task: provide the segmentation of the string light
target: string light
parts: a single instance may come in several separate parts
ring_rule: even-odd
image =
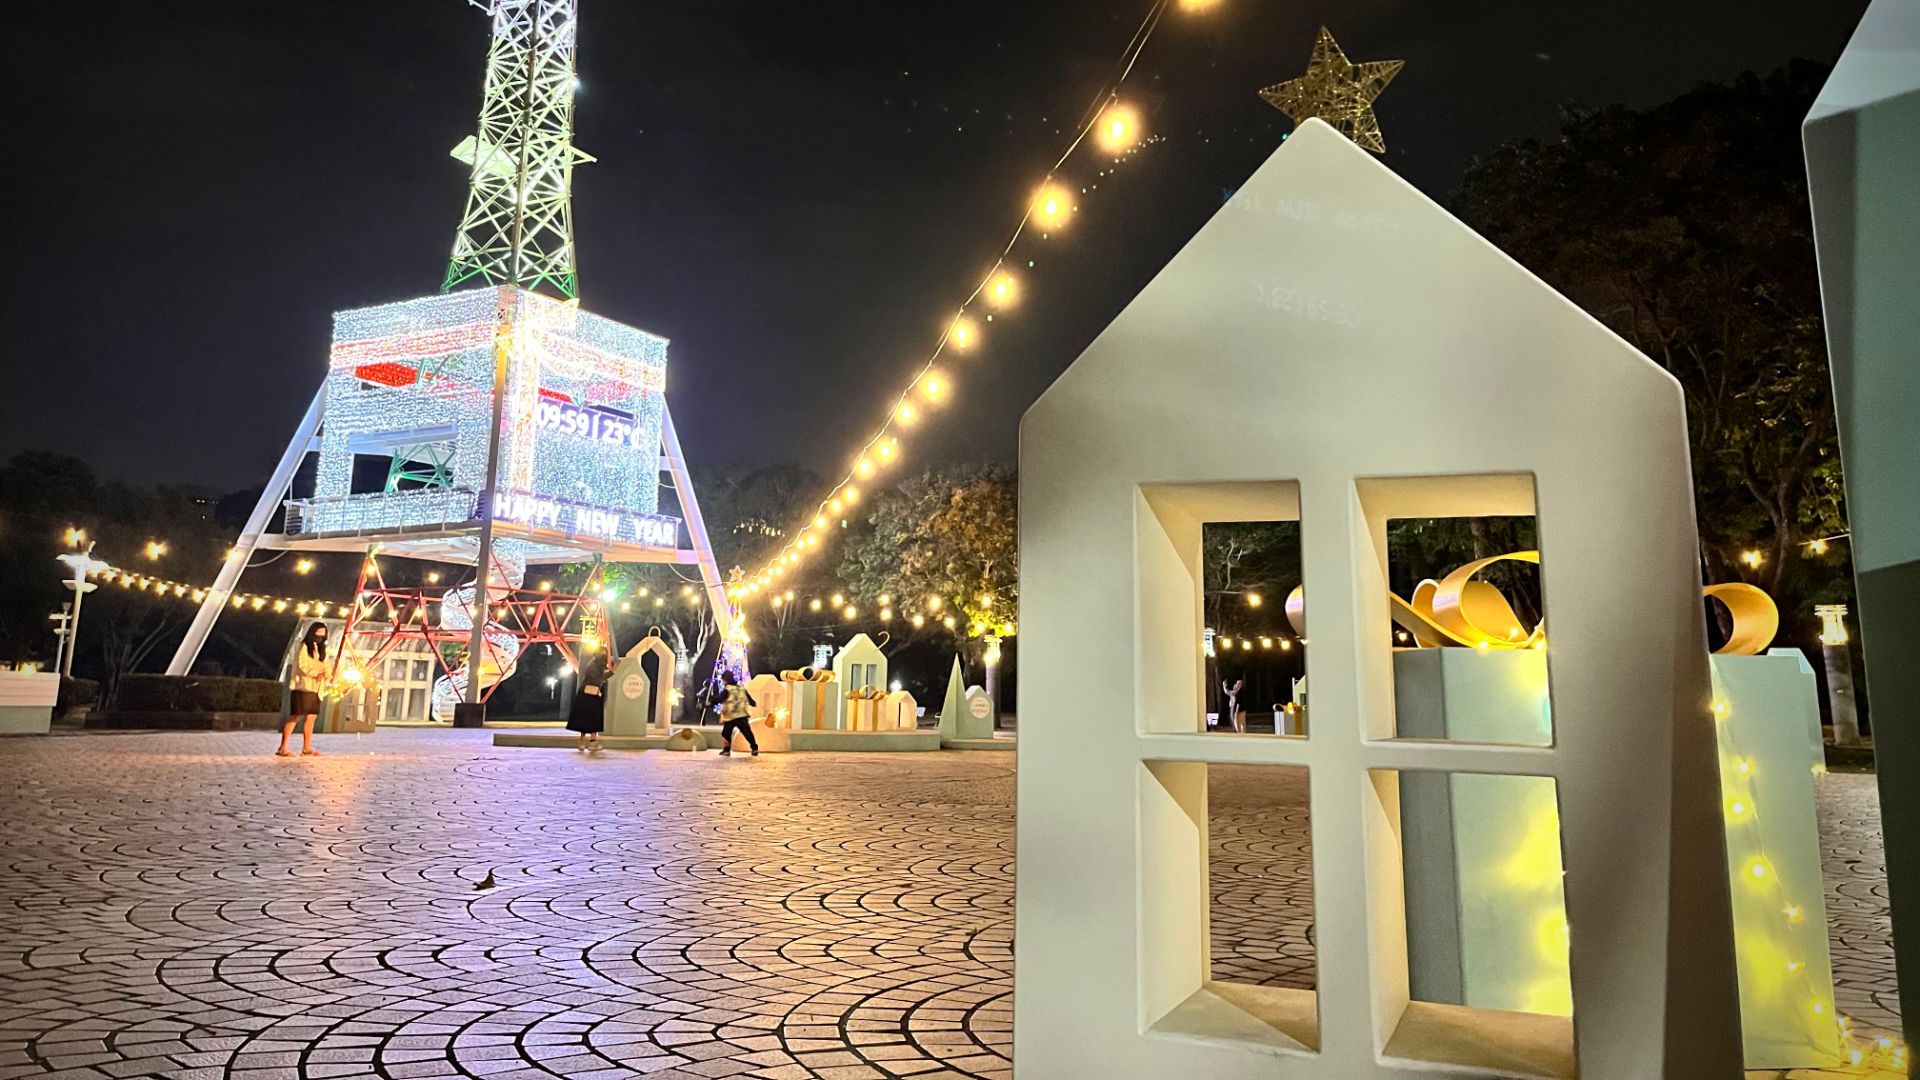
[[[1003,270],[995,274],[990,280],[985,291],[985,295],[989,305],[998,309],[1010,308],[1017,303],[1019,297],[1018,280],[1011,272]]]
[[[210,590],[185,583],[134,572],[103,561],[92,573],[108,584],[119,584],[122,588],[150,593],[155,596],[188,599],[197,604],[205,600]],[[275,612],[282,613],[291,610],[302,613],[309,610],[322,615],[332,605],[326,601],[271,596],[253,593],[232,593],[227,602],[235,609],[263,610],[270,604]],[[347,609],[343,606],[340,611],[344,615]]]
[[[169,548],[166,543],[155,540],[150,540],[145,545],[144,551],[147,558],[156,561],[166,554]]]
[[[1112,154],[1119,154],[1136,145],[1140,137],[1140,123],[1137,112],[1129,106],[1116,102],[1103,111],[1095,128],[1096,139],[1101,149]]]
[[[1747,549],[1741,553],[1740,560],[1750,568],[1757,569],[1765,562],[1765,553],[1758,549]]]
[[[1029,211],[1030,219],[1044,230],[1051,232],[1065,225],[1070,218],[1074,208],[1070,194],[1059,183],[1049,182],[1041,186],[1034,194]]]
[[[1063,167],[1089,137],[1112,154],[1140,144],[1143,127],[1138,112],[1117,100],[1121,87],[1133,72],[1166,7],[1166,0],[1155,0],[1123,50],[1113,80],[1103,88],[1034,192],[995,262],[965,298],[929,356],[884,415],[884,419],[851,460],[851,469],[816,505],[815,514],[834,497],[850,497],[853,480],[871,478],[877,467],[871,452],[886,439],[893,424],[910,425],[918,418],[918,408],[908,399],[914,396],[931,405],[948,398],[951,387],[935,366],[941,352],[949,346],[960,352],[977,345],[981,334],[966,312],[976,300],[1000,310],[1018,302],[1021,287],[1006,262],[1030,227],[1047,235],[1067,224],[1078,209],[1072,187],[1059,178]],[[756,569],[745,574],[747,580],[764,585],[780,570],[792,565],[795,554],[818,547],[818,537],[794,537]],[[1198,12],[1214,5],[1218,0],[1182,0],[1183,10]],[[897,444],[881,456],[884,462],[898,456]]]
[[[304,575],[308,574],[312,571],[314,564],[313,559],[303,558],[296,561],[294,568],[297,573]]]
[[[954,319],[949,328],[947,340],[955,349],[961,352],[971,351],[978,343],[979,335],[977,327],[971,319],[963,315]]]

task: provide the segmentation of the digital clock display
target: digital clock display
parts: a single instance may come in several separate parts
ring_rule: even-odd
[[[535,412],[535,419],[541,428],[606,443],[632,445],[636,430],[635,420],[629,413],[603,406],[583,406],[542,395],[538,401]]]

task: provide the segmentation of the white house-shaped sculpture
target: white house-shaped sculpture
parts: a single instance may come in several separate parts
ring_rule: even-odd
[[[886,655],[866,634],[860,633],[853,638],[835,654],[832,663],[836,686],[832,702],[833,728],[850,729],[848,693],[857,691],[886,690],[889,664]]]
[[[1803,133],[1847,500],[1862,652],[1866,669],[1890,883],[1920,882],[1920,789],[1907,781],[1920,766],[1920,663],[1920,503],[1920,237],[1916,195],[1920,189],[1920,0],[1874,0],[1807,118]],[[1897,883],[1890,904],[1907,1039],[1920,1040],[1920,899],[1908,896]]]
[[[1679,386],[1656,366],[1323,123],[1307,121],[1027,412],[1021,442],[1022,747],[1018,783],[1017,934],[1030,944],[1016,955],[1015,1072],[1023,1080],[1063,1077],[1380,1078],[1443,1075],[1578,1076],[1585,1080],[1720,1080],[1741,1074],[1732,943],[1684,409]],[[1402,770],[1546,776],[1557,782],[1573,977],[1572,1020],[1410,1001],[1397,780]],[[1387,519],[1535,514],[1542,542],[1552,746],[1397,740],[1385,540]],[[1305,766],[1310,772],[1317,992],[1214,982],[1208,963],[1207,765],[1213,762]],[[1313,720],[1307,737],[1205,734],[1200,565],[1202,522],[1300,520],[1312,639]],[[1281,424],[1219,425],[1220,401],[1244,402]]]
[[[637,736],[666,736],[672,727],[672,692],[676,668],[676,655],[657,634],[651,634],[634,645],[616,664],[608,688],[606,733],[610,735]]]
[[[753,703],[749,711],[755,719],[776,716],[783,721],[790,721],[787,702],[787,686],[776,674],[762,673],[752,676],[745,684]]]

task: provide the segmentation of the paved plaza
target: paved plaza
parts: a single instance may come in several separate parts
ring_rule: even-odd
[[[1014,755],[1002,752],[764,757],[494,749],[488,732],[384,728],[375,735],[323,737],[320,759],[274,759],[272,734],[133,734],[0,741],[0,1077],[244,1077],[1006,1077],[1010,1075]],[[1313,968],[1304,778],[1245,768],[1218,770],[1212,793],[1215,972],[1236,981],[1311,987]],[[1872,777],[1829,775],[1821,788],[1841,1008],[1865,1025],[1891,1027],[1895,1008]]]

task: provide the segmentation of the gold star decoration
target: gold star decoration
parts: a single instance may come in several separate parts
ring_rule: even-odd
[[[1357,65],[1351,63],[1326,27],[1319,30],[1306,75],[1260,90],[1263,99],[1299,123],[1316,116],[1345,134],[1356,144],[1376,153],[1384,153],[1385,146],[1372,103],[1405,65],[1402,60],[1368,62]]]

